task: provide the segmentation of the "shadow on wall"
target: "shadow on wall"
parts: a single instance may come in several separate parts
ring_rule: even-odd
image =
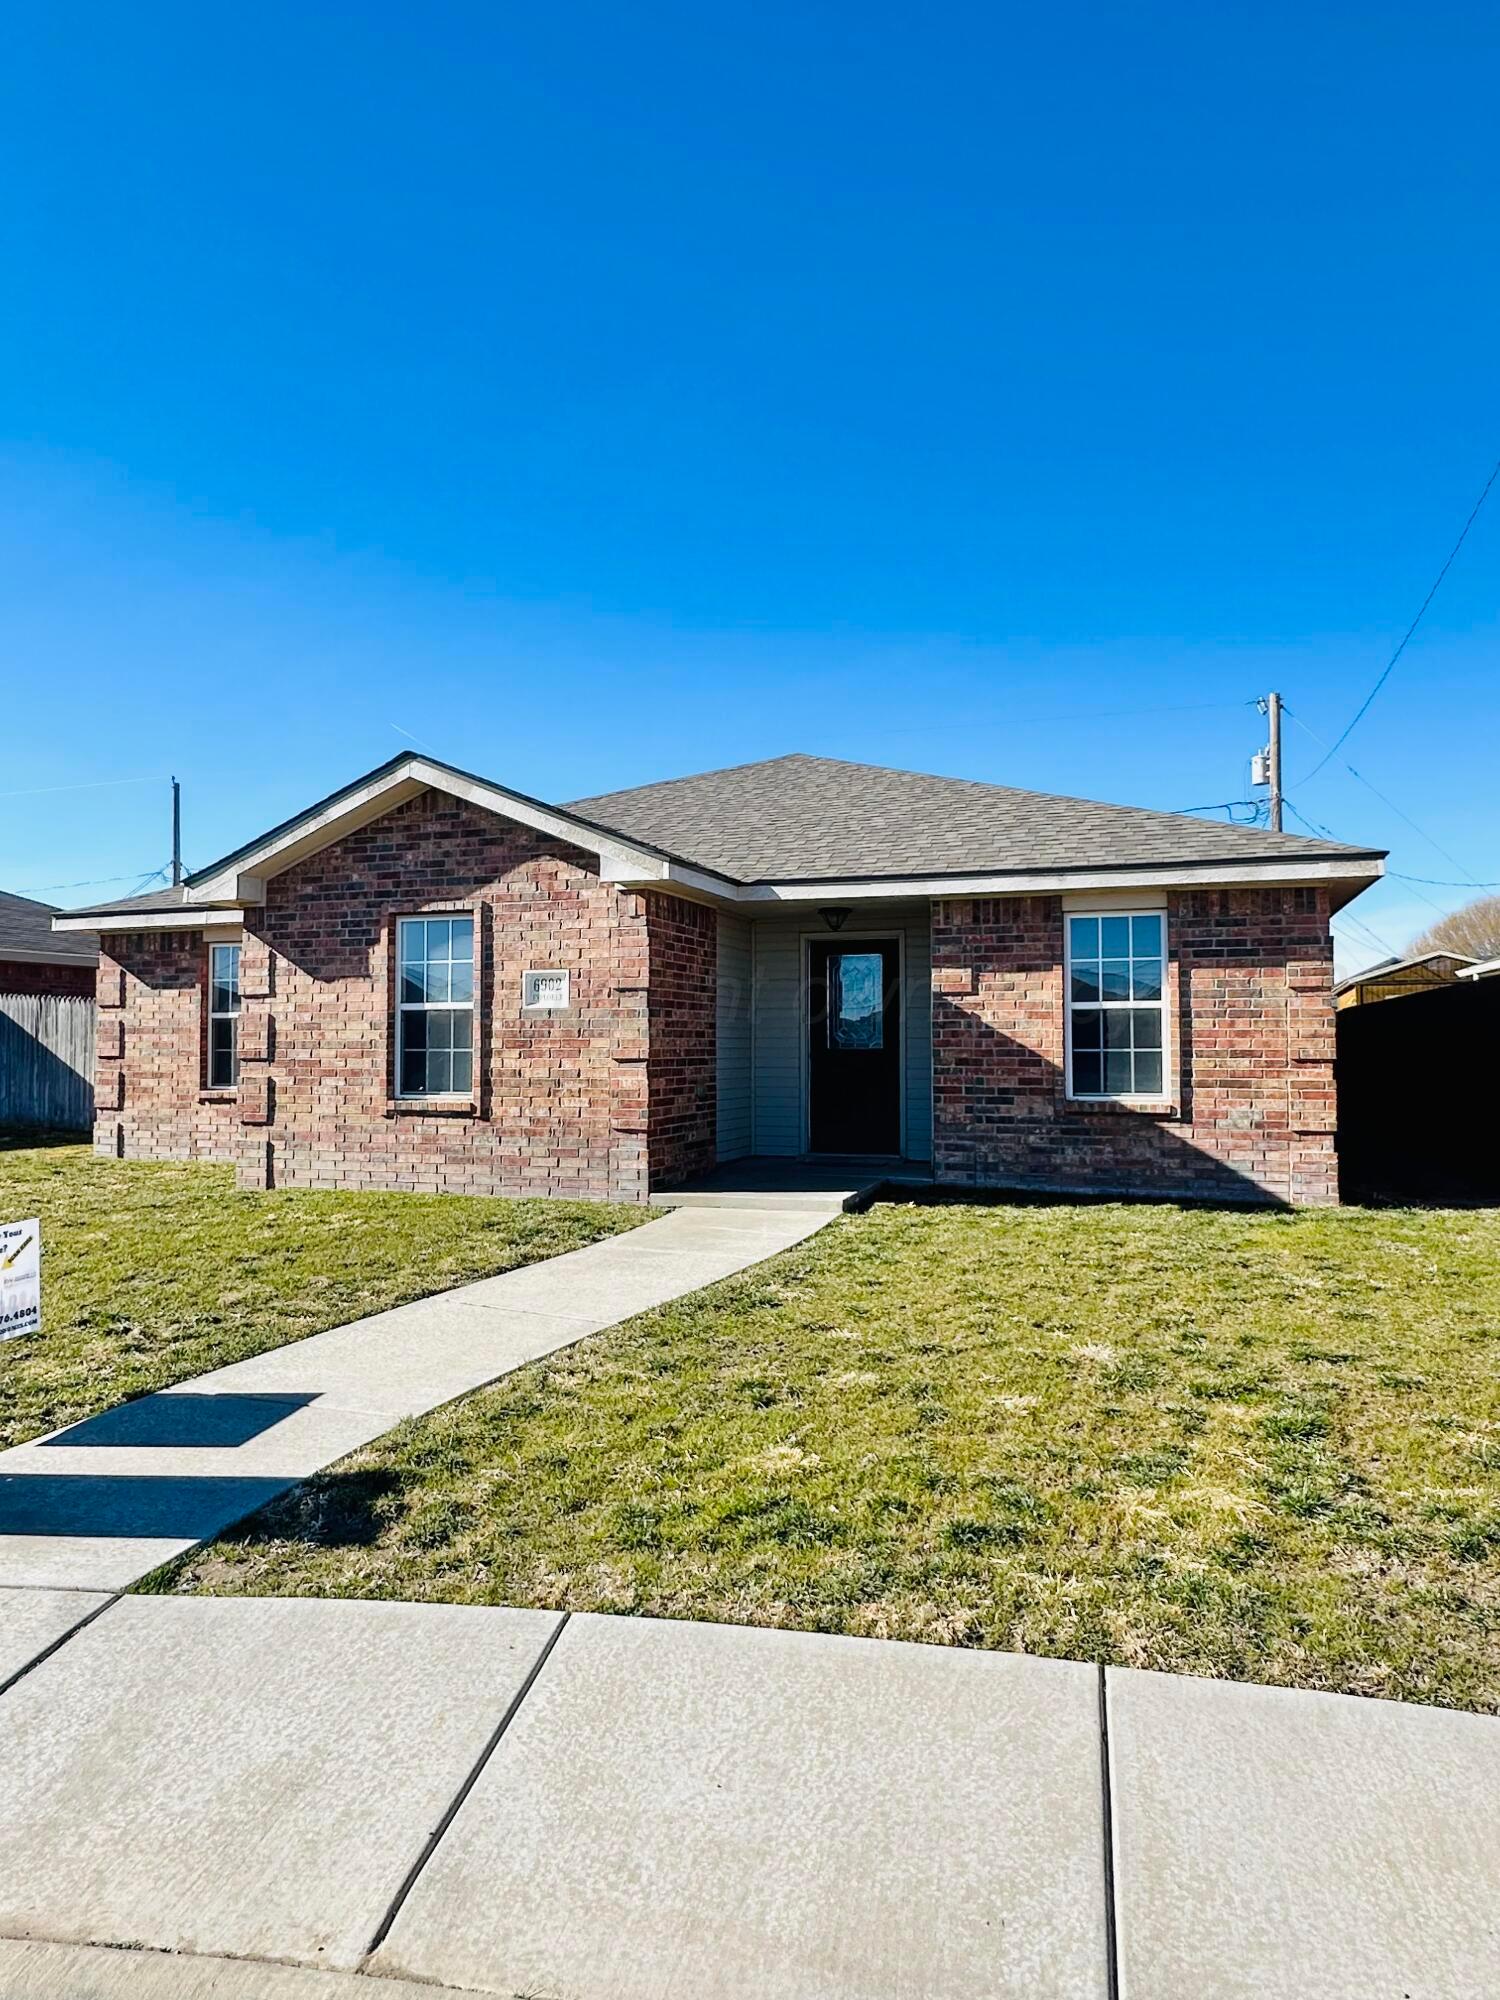
[[[1290,1207],[1291,1155],[1300,1140],[1289,1128],[1288,1092],[1275,1089],[1265,1103],[1237,1105],[1223,1114],[1221,1151],[1191,1136],[1194,1111],[1192,1020],[1188,1007],[1177,1007],[1177,1081],[1170,1110],[1160,1111],[1107,1102],[1087,1103],[1067,1098],[1062,1062],[1001,1032],[939,991],[933,995],[935,1172],[940,1185],[1084,1197],[1203,1201],[1237,1206]]]

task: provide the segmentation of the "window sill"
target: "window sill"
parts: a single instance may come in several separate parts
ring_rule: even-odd
[[[470,1117],[477,1116],[478,1106],[473,1097],[444,1096],[426,1097],[395,1097],[387,1100],[385,1112],[386,1117],[407,1116]]]
[[[232,1103],[237,1101],[238,1095],[237,1087],[231,1086],[206,1087],[198,1093],[198,1102],[203,1103]]]
[[[1165,1098],[1101,1098],[1069,1096],[1066,1100],[1069,1110],[1077,1112],[1122,1115],[1168,1120],[1180,1117],[1180,1106],[1173,1100]]]

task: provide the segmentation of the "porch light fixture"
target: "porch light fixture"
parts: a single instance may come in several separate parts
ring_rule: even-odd
[[[830,932],[837,932],[842,929],[852,912],[848,906],[829,906],[821,908],[820,912]]]

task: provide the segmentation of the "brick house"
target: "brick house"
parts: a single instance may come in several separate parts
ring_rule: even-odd
[[[926,1168],[939,1183],[1322,1203],[1336,1201],[1331,914],[1383,872],[1380,853],[1309,838],[797,755],[553,807],[422,756],[404,754],[169,891],[58,918],[57,929],[100,935],[96,1148],[123,1157],[229,1159],[245,1186],[382,1187],[639,1199],[742,1156],[840,1156]]]

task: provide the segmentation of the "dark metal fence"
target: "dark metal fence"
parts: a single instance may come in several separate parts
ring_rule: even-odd
[[[1345,1200],[1500,1203],[1500,977],[1451,984],[1341,1011],[1337,1014],[1337,1067],[1340,1185]]]

